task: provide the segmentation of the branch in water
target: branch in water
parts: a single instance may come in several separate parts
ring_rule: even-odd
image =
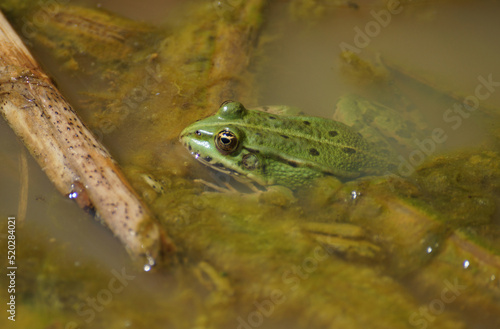
[[[0,100],[0,111],[6,120],[60,192],[76,200],[80,207],[94,211],[121,241],[132,256],[146,259],[146,270],[153,264],[161,251],[173,250],[173,245],[149,211],[126,181],[117,165],[107,151],[85,126],[70,106],[43,72],[0,12],[0,15]]]

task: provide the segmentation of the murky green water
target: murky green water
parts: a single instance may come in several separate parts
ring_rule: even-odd
[[[498,2],[446,1],[435,3],[407,1],[388,15],[389,7],[365,1],[337,7],[320,2],[305,1],[293,19],[288,2],[273,3],[266,14],[261,40],[266,40],[251,67],[255,72],[256,104],[286,104],[302,108],[307,114],[331,118],[338,97],[352,92],[374,99],[391,89],[424,117],[431,131],[439,128],[447,137],[429,156],[458,151],[455,155],[441,158],[419,171],[419,176],[409,181],[375,179],[369,183],[345,183],[327,179],[317,187],[294,194],[271,191],[259,195],[201,194],[204,188],[192,183],[192,179],[225,180],[191,159],[174,137],[192,119],[172,110],[183,106],[162,105],[163,99],[171,100],[169,85],[196,86],[196,79],[184,84],[179,76],[163,72],[162,79],[151,84],[146,75],[129,83],[132,88],[146,86],[147,97],[133,98],[134,94],[125,94],[129,101],[113,129],[105,130],[99,112],[99,103],[86,107],[87,92],[96,93],[103,76],[88,77],[84,72],[64,70],[48,49],[34,43],[37,56],[92,129],[100,133],[103,140],[180,249],[173,260],[153,273],[141,273],[109,231],[56,192],[34,161],[28,155],[28,186],[26,219],[17,229],[18,290],[16,323],[0,317],[0,323],[23,328],[305,328],[467,328],[475,323],[482,328],[498,328],[500,256],[498,197],[498,110],[500,106],[498,50]],[[1,163],[0,216],[17,216],[21,187],[26,178],[20,175],[20,145],[3,120],[0,124]],[[134,19],[148,19],[168,34],[182,31],[183,18],[188,22],[191,13],[177,2],[149,1],[140,4],[108,1],[100,2],[102,7]],[[355,79],[339,56],[342,47],[359,52],[359,56],[376,62],[376,58],[403,69],[392,74],[382,87]],[[338,222],[365,228],[370,235],[367,250],[364,242],[353,244],[363,252],[340,252],[305,229]],[[136,174],[149,173],[164,186],[166,193],[154,193]],[[480,111],[456,110],[455,106],[468,95],[480,100]],[[414,79],[430,81],[432,85],[454,94],[456,99],[444,95]],[[403,158],[417,168],[418,157]],[[192,91],[179,87],[179,99]],[[362,253],[374,246],[374,258]],[[9,297],[2,281],[1,299]],[[223,1],[227,9],[240,2]],[[98,98],[103,109],[110,101]],[[215,111],[219,104],[214,104],[205,114]],[[154,51],[161,54],[161,47],[154,43]],[[0,234],[3,246],[7,236]]]

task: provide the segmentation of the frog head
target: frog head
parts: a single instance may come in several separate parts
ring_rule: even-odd
[[[264,167],[264,160],[258,151],[247,148],[246,145],[247,138],[244,131],[239,128],[239,123],[243,123],[249,112],[241,103],[232,101],[223,102],[216,114],[207,118],[198,121],[185,128],[180,135],[180,141],[190,152],[197,160],[214,169],[228,174],[240,181],[246,182],[252,180],[262,185],[266,184],[262,176],[262,171]]]

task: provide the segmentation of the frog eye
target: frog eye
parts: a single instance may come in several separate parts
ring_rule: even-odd
[[[216,134],[215,139],[215,145],[217,149],[220,153],[224,155],[229,154],[236,150],[238,145],[238,138],[235,133],[232,132],[228,130],[223,130]]]

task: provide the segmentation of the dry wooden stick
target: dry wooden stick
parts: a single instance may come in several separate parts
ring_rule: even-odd
[[[145,259],[147,270],[153,264],[160,251],[168,249],[172,250],[173,246],[151,214],[126,181],[117,165],[106,150],[87,128],[44,73],[0,12],[0,110],[5,119],[20,138],[56,187],[63,194],[75,199],[82,208],[94,210],[98,216],[122,242],[131,255]]]

